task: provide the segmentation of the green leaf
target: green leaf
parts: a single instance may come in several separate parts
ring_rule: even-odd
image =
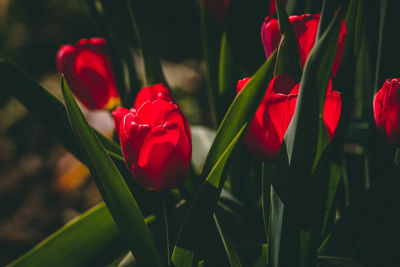
[[[324,213],[324,215],[321,234],[322,232],[322,237],[324,237],[326,233],[326,228],[328,224],[328,220],[330,215],[332,211],[333,202],[335,197],[337,188],[341,177],[342,171],[342,166],[335,163],[332,163],[330,167],[329,180],[329,185],[328,192],[326,198],[326,205]]]
[[[141,50],[144,62],[145,68],[145,73],[148,86],[154,85],[160,83],[164,84],[167,88],[169,87],[162,70],[160,62],[157,56],[155,55],[150,42],[146,38],[146,36],[141,25],[137,15],[139,11],[137,11],[135,6],[136,1],[125,0],[131,22],[133,26],[138,43]]]
[[[68,86],[63,78],[61,84],[69,119],[77,139],[88,162],[88,166],[93,176],[97,186],[118,227],[125,238],[133,254],[140,265],[147,266],[163,266],[162,262],[149,229],[145,223],[143,216],[134,198],[130,192],[121,175],[112,161],[95,135],[92,129],[88,124],[76,103]]]
[[[328,0],[324,0],[323,2],[321,14],[319,21],[317,33],[316,38],[316,42],[318,41],[329,25],[330,21],[332,20],[337,3],[337,1]]]
[[[279,259],[281,243],[283,223],[283,218],[285,207],[284,203],[281,200],[278,195],[275,191],[273,187],[271,187],[271,204],[270,211],[271,209],[270,222],[270,231],[269,236],[270,234],[269,247],[270,250],[268,254],[270,263],[272,267],[279,267]]]
[[[251,79],[241,91],[232,103],[223,120],[217,132],[217,134],[207,156],[206,162],[203,169],[203,180],[207,177],[213,167],[245,123],[252,119],[264,95],[269,82],[272,79],[273,65],[275,61],[275,53],[273,53],[264,65],[255,73]]]
[[[222,36],[220,53],[219,57],[219,61],[218,82],[219,95],[225,95],[223,94],[230,91],[235,92],[233,89],[236,82],[235,76],[236,70],[236,63],[232,49],[227,39],[225,31]]]
[[[320,266],[327,267],[364,267],[361,264],[353,260],[354,259],[340,257],[326,256],[318,256],[318,263],[322,265]]]
[[[212,117],[214,125],[218,126],[222,119],[224,114],[219,103],[220,101],[218,89],[218,58],[220,49],[220,45],[222,32],[221,25],[211,18],[204,8],[202,4],[199,5],[200,10],[201,26],[203,45],[203,51],[205,63],[205,70],[206,86],[209,105],[212,113]]]
[[[27,253],[15,261],[10,264],[10,266],[84,266],[100,264],[112,259],[113,255],[118,255],[124,251],[126,246],[106,206],[101,203],[70,222],[48,237]]]
[[[261,250],[261,254],[260,255],[255,262],[254,261],[253,267],[263,267],[268,266],[268,253],[269,247],[268,249],[268,244],[262,244]]]
[[[387,0],[383,0],[379,2],[381,3],[380,11],[379,30],[378,40],[377,57],[376,61],[375,78],[374,95],[375,95],[379,87],[379,71],[381,62],[381,53],[383,41],[383,35],[385,23],[385,19],[387,10]]]
[[[243,76],[240,72],[240,68],[238,64],[235,56],[233,53],[231,45],[226,35],[225,31],[222,36],[220,52],[219,58],[218,81],[218,90],[219,100],[218,104],[220,113],[219,116],[220,118],[219,123],[223,117],[230,105],[236,95],[236,87],[237,81]]]
[[[223,226],[223,219],[218,216],[217,217],[217,213],[214,213],[213,217],[219,232],[221,238],[231,266],[235,267],[239,267],[242,266],[239,257],[233,244],[229,237],[228,233],[226,231]]]
[[[64,147],[76,156],[79,160],[84,161],[82,154],[76,141],[71,127],[68,122],[68,118],[64,104],[45,89],[28,74],[18,66],[10,60],[3,56],[0,56],[0,84],[22,103],[36,119],[46,127]],[[116,160],[124,163],[121,150],[119,146],[96,131],[96,135],[99,139],[109,154]]]
[[[278,17],[279,26],[281,34],[281,41],[278,48],[277,58],[275,67],[274,76],[284,73],[288,74],[292,77],[294,81],[298,82],[300,80],[302,73],[302,64],[297,40],[294,34],[292,26],[290,22],[287,14],[280,0],[276,0],[277,13]]]
[[[261,200],[262,212],[264,227],[266,235],[266,239],[268,242],[269,238],[269,223],[270,215],[269,217],[270,210],[270,206],[271,186],[275,169],[275,165],[270,163],[263,163],[262,166],[261,188]]]
[[[193,261],[194,257],[194,253],[193,251],[175,246],[171,259],[174,264],[175,267],[181,267],[192,266]]]

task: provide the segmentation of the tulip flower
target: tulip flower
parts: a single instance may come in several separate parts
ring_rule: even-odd
[[[57,65],[59,72],[64,74],[66,80],[71,90],[84,106],[91,110],[102,109],[111,109],[120,104],[120,98],[116,88],[115,80],[113,74],[110,59],[108,55],[105,40],[100,38],[93,38],[89,39],[83,39],[78,42],[76,46],[68,45],[63,45],[58,51],[56,57]]]
[[[218,21],[222,23],[224,23],[226,19],[229,7],[230,1],[231,0],[202,0],[203,5],[205,10],[209,13],[210,13],[213,18]]]
[[[120,140],[123,154],[127,167],[136,182],[145,188],[159,191],[163,191],[175,188],[184,181],[189,169],[192,149],[191,144],[191,136],[188,124],[183,114],[177,105],[173,102],[170,94],[165,87],[160,84],[159,85],[143,88],[139,93],[136,99],[134,108],[130,109],[122,108],[116,109],[112,113]]]
[[[314,45],[320,18],[320,14],[307,14],[299,16],[290,16],[289,19],[292,25],[293,31],[298,43],[302,65],[304,66],[309,53]],[[262,25],[261,36],[267,58],[279,45],[281,37],[277,18],[267,17]],[[341,28],[339,36],[337,49],[332,69],[333,77],[337,74],[343,54],[345,45],[346,27],[344,20],[342,20]]]
[[[374,98],[373,105],[374,116],[377,127],[379,131],[389,143],[395,145],[399,145],[400,139],[400,78],[396,78],[392,79],[387,79],[380,90],[377,93]]]
[[[296,104],[300,83],[296,84],[294,80],[287,74],[280,74],[271,80],[261,103],[255,114],[255,116],[249,127],[247,132],[244,137],[244,142],[254,156],[266,162],[271,162],[276,160],[281,145],[287,129],[295,111]],[[332,90],[331,80],[328,85],[323,114],[323,119],[329,136],[332,140],[340,118],[341,104],[340,93]],[[251,78],[246,78],[238,82],[237,87],[238,94]]]

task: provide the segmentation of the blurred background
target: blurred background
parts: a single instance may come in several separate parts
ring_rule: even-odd
[[[35,121],[18,101],[6,94],[5,88],[0,88],[0,266],[3,266],[29,250],[40,241],[77,215],[101,201],[101,198],[86,168],[82,165],[55,140],[44,127]],[[62,44],[74,44],[81,39],[102,36],[83,0],[60,1],[56,0],[0,0],[0,48],[2,53],[17,63],[57,97],[61,96],[58,73],[56,69],[55,54]],[[190,124],[210,124],[207,105],[200,102],[206,102],[204,86],[200,28],[198,10],[195,1],[178,0],[176,1],[140,1],[140,18],[154,49],[161,58],[165,74],[174,91],[176,97]],[[110,137],[113,132],[113,121],[107,112],[85,112],[92,125]],[[138,72],[143,76],[143,64],[138,51],[133,49]],[[132,42],[133,47],[137,47],[133,32],[126,32],[124,37]],[[129,23],[127,15],[122,13],[120,24]]]

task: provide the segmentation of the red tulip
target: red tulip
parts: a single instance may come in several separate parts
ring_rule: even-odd
[[[260,105],[255,114],[255,116],[244,138],[244,142],[251,152],[257,157],[267,162],[276,160],[279,150],[286,132],[295,110],[300,83],[296,84],[292,78],[287,74],[282,74],[277,76],[270,82],[266,92]],[[323,115],[323,119],[330,138],[332,138],[334,134],[340,118],[341,102],[340,93],[332,90],[331,80],[328,85]],[[237,87],[238,94],[251,78],[246,78],[238,82]]]
[[[229,7],[230,1],[231,0],[202,0],[203,5],[205,10],[210,13],[213,18],[218,21],[222,23],[225,22]]]
[[[183,114],[177,105],[171,101],[172,99],[168,91],[164,91],[165,95],[159,91],[167,90],[161,85],[143,88],[139,93],[135,103],[135,107],[140,107],[129,109],[121,108],[117,109],[112,112],[121,144],[123,154],[126,164],[134,179],[142,186],[148,189],[154,189],[157,191],[163,191],[175,188],[184,180],[189,170],[191,155],[191,137],[188,124]]]
[[[314,44],[318,27],[320,16],[320,14],[307,14],[299,16],[290,16],[289,19],[292,25],[294,34],[298,42],[300,55],[303,66]],[[276,49],[278,48],[281,37],[278,22],[278,20],[272,17],[267,17],[262,25],[261,36],[267,58]],[[337,74],[343,54],[345,45],[346,27],[345,22],[343,19],[340,32],[336,54],[332,69],[333,77]]]
[[[99,109],[111,109],[120,104],[120,98],[117,91],[113,74],[110,59],[108,55],[105,40],[100,38],[93,38],[89,39],[83,39],[78,42],[76,46],[64,45],[59,49],[56,56],[57,66],[60,73],[64,73],[65,78],[71,90],[84,106],[92,110]]]
[[[394,145],[398,145],[400,141],[400,78],[393,79],[387,79],[380,90],[379,90],[375,96],[373,104],[374,116],[377,127],[384,137],[389,143]]]

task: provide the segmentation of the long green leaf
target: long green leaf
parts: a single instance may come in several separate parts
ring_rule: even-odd
[[[22,103],[36,119],[46,127],[64,147],[82,161],[86,160],[82,156],[82,155],[71,128],[68,122],[68,118],[64,104],[46,90],[29,75],[18,66],[10,60],[3,56],[0,56],[0,84]],[[96,131],[96,135],[99,139],[109,154],[118,161],[123,162],[122,152],[119,146]]]
[[[209,105],[212,113],[212,118],[215,126],[218,126],[222,119],[224,114],[219,104],[220,100],[218,89],[218,57],[220,49],[220,45],[222,33],[221,25],[212,18],[207,13],[202,4],[199,5],[200,10],[201,26],[203,45],[203,49],[205,64],[205,71],[206,87]]]
[[[272,78],[273,68],[276,57],[274,52],[269,58],[265,64],[257,71],[235,99],[226,114],[217,132],[216,136],[208,154],[203,170],[203,179],[205,179],[209,174],[211,170],[222,154],[245,123],[249,121],[254,115],[264,95],[269,82]]]
[[[53,234],[45,239],[30,251],[15,261],[10,264],[10,266],[82,266],[95,265],[112,259],[112,257],[120,254],[127,248],[106,206],[101,203],[70,222]]]
[[[339,164],[332,163],[330,167],[329,180],[329,186],[326,199],[326,205],[322,226],[322,237],[324,237],[328,223],[328,220],[331,213],[333,204],[334,198],[336,194],[336,190],[338,186],[341,177],[342,171],[342,166],[338,165]]]
[[[71,221],[54,233],[45,239],[28,252],[10,264],[10,266],[84,266],[102,264],[112,260],[113,258],[127,250],[127,246],[118,229],[118,228],[103,201],[102,202]],[[146,224],[150,224],[156,218],[152,215],[145,218]]]
[[[231,266],[235,267],[239,267],[242,266],[238,255],[235,248],[230,239],[228,234],[224,228],[222,220],[217,214],[218,213],[214,213],[213,217],[217,227],[223,243],[229,260]]]
[[[168,88],[169,87],[162,70],[160,61],[152,49],[151,43],[146,39],[146,36],[141,25],[137,15],[138,11],[136,10],[134,5],[135,1],[128,0],[124,0],[126,4],[129,14],[133,28],[141,50],[144,62],[145,68],[145,72],[147,83],[150,86],[155,84],[162,83]]]
[[[281,34],[281,41],[278,50],[277,59],[274,74],[276,76],[282,73],[286,73],[290,75],[296,82],[299,81],[302,73],[302,66],[298,44],[297,40],[294,34],[292,26],[290,22],[287,14],[280,0],[275,0],[276,4],[279,26]]]
[[[383,41],[383,36],[384,30],[385,20],[387,9],[387,0],[381,0],[380,14],[379,29],[378,42],[377,55],[375,72],[374,89],[374,95],[377,92],[379,84],[379,75],[380,71],[381,57]]]
[[[89,168],[93,176],[97,186],[118,227],[125,238],[133,254],[139,263],[144,266],[163,266],[162,262],[149,229],[145,223],[143,216],[136,202],[129,189],[118,170],[95,135],[92,129],[88,124],[75,101],[69,88],[64,79],[62,77],[62,89],[70,122],[82,150],[87,159]]]

